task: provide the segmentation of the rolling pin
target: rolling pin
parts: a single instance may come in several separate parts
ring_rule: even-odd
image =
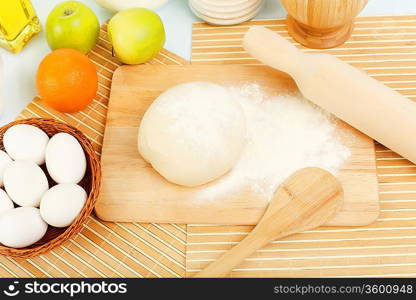
[[[244,48],[255,58],[267,65],[289,74],[295,81],[303,96],[334,115],[416,164],[416,103],[350,65],[329,54],[309,53],[302,52],[283,37],[261,26],[252,26],[247,32],[243,41]]]

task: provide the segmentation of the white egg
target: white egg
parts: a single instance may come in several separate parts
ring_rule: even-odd
[[[46,133],[40,129],[34,126],[25,124],[19,124],[11,127],[4,133],[3,142],[5,148],[10,157],[16,160],[25,160],[34,162],[39,165],[43,164],[45,161],[45,152],[49,139]]]
[[[0,187],[4,186],[3,185],[3,180],[4,172],[6,168],[12,161],[12,160],[9,155],[5,152],[1,150],[0,151]]]
[[[45,234],[47,230],[47,225],[40,216],[40,212],[38,208],[30,207],[19,207],[10,210],[0,215],[0,242],[6,246],[16,248],[21,248],[29,246],[40,240]]]
[[[14,208],[13,202],[12,201],[5,191],[2,189],[0,189],[0,214],[1,214],[6,211],[10,209]]]
[[[6,169],[4,175],[4,183],[5,189],[11,199],[20,206],[29,206],[38,207],[42,197],[49,187],[48,181],[46,176],[42,169],[35,163],[27,161],[13,161]]]
[[[69,134],[65,133],[58,133],[51,138],[46,149],[46,164],[48,172],[54,181],[58,183],[77,183],[81,181],[85,174],[86,168],[86,158],[83,150],[76,138]]]
[[[76,184],[67,183],[65,184],[58,184],[47,191],[43,197],[40,204],[40,212],[43,219],[50,225],[57,227],[67,227],[74,221],[81,211],[87,199],[87,194],[83,188]]]

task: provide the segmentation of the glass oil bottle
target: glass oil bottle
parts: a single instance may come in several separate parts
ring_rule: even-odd
[[[41,31],[41,25],[30,0],[0,0],[0,46],[14,53],[20,52],[33,36]]]

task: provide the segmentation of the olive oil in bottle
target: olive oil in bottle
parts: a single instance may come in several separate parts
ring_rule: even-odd
[[[0,0],[0,46],[14,53],[20,52],[33,36],[41,31],[41,25],[30,0]]]

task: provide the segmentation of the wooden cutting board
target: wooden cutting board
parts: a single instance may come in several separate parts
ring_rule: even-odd
[[[242,189],[237,193],[224,196],[204,202],[199,195],[200,190],[213,183],[197,188],[188,188],[169,183],[155,171],[142,159],[137,150],[137,133],[141,118],[148,107],[157,96],[168,88],[181,83],[192,81],[210,81],[226,85],[242,85],[251,82],[257,83],[268,93],[294,93],[298,90],[290,77],[265,66],[240,66],[234,65],[220,66],[163,66],[123,66],[114,72],[102,153],[102,188],[96,210],[98,216],[107,221],[123,221],[228,224],[255,224],[262,215],[267,205],[267,200],[247,187]],[[352,226],[369,224],[377,218],[379,210],[374,145],[372,140],[344,123],[340,122],[338,129],[338,134],[344,144],[350,148],[352,154],[338,174],[345,191],[345,202],[341,211],[328,225],[339,225]]]

